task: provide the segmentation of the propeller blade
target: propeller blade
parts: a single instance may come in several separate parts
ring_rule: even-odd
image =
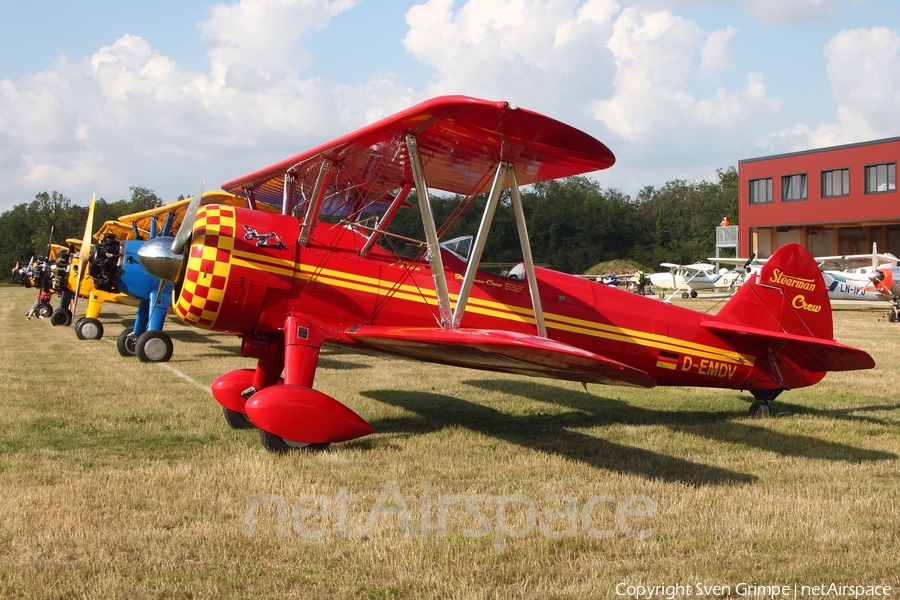
[[[879,264],[877,252],[877,243],[873,242],[872,251],[872,267],[873,271],[877,270]]]
[[[89,269],[89,264],[94,213],[96,194],[93,194],[89,206],[85,229],[79,254],[79,266],[74,293],[74,298],[71,311],[74,316],[77,306],[81,282],[85,276],[85,272]]]
[[[175,254],[181,254],[189,241],[192,233],[193,225],[202,197],[204,191],[205,181],[201,181],[199,186],[187,208],[178,231],[171,245],[171,251]]]
[[[743,266],[744,270],[748,269],[751,264],[755,258],[757,254],[755,250],[750,256]]]

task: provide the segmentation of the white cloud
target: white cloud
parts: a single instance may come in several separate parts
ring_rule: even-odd
[[[126,34],[78,64],[62,58],[45,71],[14,81],[0,80],[0,172],[8,183],[5,205],[30,201],[39,190],[59,190],[79,197],[94,192],[113,200],[127,195],[128,186],[145,185],[168,197],[190,192],[201,177],[216,185],[402,108],[414,102],[411,91],[383,77],[353,88],[314,78],[301,78],[309,56],[300,44],[311,29],[327,26],[328,20],[354,4],[356,0],[242,0],[230,5],[218,5],[202,29],[209,49],[210,69],[204,73],[184,70],[140,37]]]
[[[767,98],[760,74],[748,74],[745,88],[739,92],[729,92],[721,87],[713,97],[698,99],[690,88],[696,55],[709,46],[697,24],[666,11],[644,12],[631,8],[625,10],[617,21],[609,46],[616,58],[615,95],[610,99],[596,102],[594,115],[612,130],[634,145],[657,148],[667,145],[682,152],[695,150],[700,146],[714,144],[714,139],[726,136],[738,127],[747,127],[749,122],[778,110],[778,102]],[[726,30],[712,43],[722,48],[732,32]]]
[[[608,82],[611,76],[612,57],[604,45],[611,31],[612,17],[620,8],[615,0],[550,0],[470,0],[455,11],[453,0],[431,0],[410,9],[407,14],[409,32],[403,42],[406,48],[418,61],[435,69],[435,78],[424,95],[430,96],[448,93],[461,93],[499,100],[503,99],[538,110],[550,110],[592,95],[608,92]]]
[[[715,77],[728,69],[731,65],[731,58],[729,45],[732,38],[739,29],[729,26],[723,30],[712,31],[708,36],[701,51],[702,70],[704,77],[709,78]]]
[[[833,95],[838,103],[838,122],[823,124],[815,128],[803,123],[772,134],[765,143],[768,148],[778,151],[792,151],[868,140],[900,134],[900,128],[896,116],[900,111],[900,35],[895,31],[880,26],[870,29],[858,29],[842,31],[830,39],[823,52],[828,61],[827,72]]]
[[[207,44],[213,80],[221,80],[228,76],[229,68],[236,67],[246,70],[258,70],[262,76],[276,74],[281,71],[295,76],[310,66],[312,58],[299,42],[310,32],[325,27],[332,18],[355,5],[358,0],[242,0],[232,4],[217,4],[213,10],[213,16],[201,26],[203,37]]]

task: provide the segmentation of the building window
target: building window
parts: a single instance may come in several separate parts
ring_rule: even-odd
[[[865,169],[865,187],[866,193],[876,193],[892,191],[896,191],[896,163],[883,164],[868,166]]]
[[[849,169],[840,169],[825,171],[822,172],[822,197],[836,197],[849,195],[850,191],[849,180],[850,178]]]
[[[773,200],[773,182],[772,178],[764,178],[762,179],[750,180],[749,204],[756,204],[771,203]]]
[[[807,198],[807,174],[797,174],[782,177],[782,201],[802,200]]]

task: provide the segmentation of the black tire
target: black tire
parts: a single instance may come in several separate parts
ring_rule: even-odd
[[[141,362],[167,362],[171,359],[174,349],[172,341],[169,335],[159,330],[148,330],[139,336],[136,343],[136,355]]]
[[[658,296],[660,299],[664,299],[665,297],[665,293],[664,291],[660,291],[658,295]]]
[[[892,309],[889,315],[889,322],[896,322],[900,320],[900,316],[898,316],[898,312],[896,310]]]
[[[99,320],[91,318],[85,318],[77,321],[75,328],[76,336],[82,340],[97,340],[102,339],[104,331],[102,323]]]
[[[769,409],[768,405],[762,402],[753,402],[749,408],[749,413],[751,417],[760,418],[765,418],[769,416]]]
[[[51,305],[47,304],[48,305],[41,306],[38,311],[38,316],[45,318],[52,315],[53,309]]]
[[[261,443],[266,450],[278,454],[284,454],[293,450],[300,450],[308,452],[316,452],[325,450],[331,445],[327,443],[313,444],[304,444],[290,441],[260,429],[259,431]]]
[[[69,326],[72,322],[72,313],[68,309],[62,308],[58,308],[52,312],[50,319],[52,326]]]
[[[696,298],[698,294],[695,290],[691,290],[690,293],[690,297],[692,298]]]
[[[681,295],[682,298],[684,299],[688,299],[690,296],[691,295],[687,292],[683,292]]]
[[[123,329],[119,335],[116,344],[119,354],[124,357],[131,357],[136,355],[137,336],[134,334],[132,329]]]
[[[250,429],[254,429],[255,425],[242,413],[223,407],[223,414],[226,422],[231,428],[239,430]]]

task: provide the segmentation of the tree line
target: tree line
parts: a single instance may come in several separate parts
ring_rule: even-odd
[[[715,229],[726,215],[736,224],[738,187],[736,168],[718,169],[718,182],[671,181],[660,187],[646,186],[633,198],[615,189],[603,189],[596,181],[580,176],[540,183],[521,190],[521,197],[535,261],[564,272],[582,273],[598,263],[616,259],[624,259],[648,271],[656,271],[661,261],[689,263],[714,255],[715,249]],[[17,205],[0,215],[0,267],[9,275],[16,263],[23,263],[33,256],[46,255],[49,242],[64,244],[67,238],[82,239],[88,209],[74,204],[60,192],[39,192],[33,201]],[[453,214],[455,219],[441,233],[441,240],[476,233],[487,200],[486,193],[467,199],[457,196],[432,196],[431,201],[436,222],[441,225]],[[511,264],[521,261],[521,248],[508,191],[504,191],[494,218],[482,260],[489,263]],[[95,202],[95,230],[102,222],[163,205],[163,200],[146,187],[131,187],[132,198],[109,202],[101,198]],[[422,226],[417,203],[411,209],[399,211],[389,230],[404,236],[423,240]],[[418,251],[398,238],[385,238],[401,254],[410,255]],[[462,202],[471,202],[467,210],[459,211]]]

